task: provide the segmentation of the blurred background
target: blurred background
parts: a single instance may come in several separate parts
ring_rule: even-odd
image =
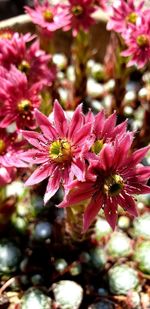
[[[24,13],[24,6],[27,5],[32,5],[33,3],[33,1],[31,0],[0,0],[0,20],[2,20],[6,19],[10,17],[16,16]]]

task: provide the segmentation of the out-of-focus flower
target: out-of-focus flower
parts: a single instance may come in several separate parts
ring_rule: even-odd
[[[68,23],[68,19],[67,12],[63,5],[61,4],[57,4],[53,6],[52,6],[48,0],[45,0],[41,5],[38,0],[35,0],[34,3],[34,8],[31,8],[26,6],[25,8],[26,14],[27,12],[30,16],[33,22],[48,33],[49,32],[50,34],[55,31],[63,27]]]
[[[124,51],[122,52],[122,56],[129,57],[130,57],[130,59],[127,65],[129,66],[136,65],[139,69],[143,67],[150,61],[150,9],[149,12],[149,17],[148,15],[144,16],[144,12],[142,18],[142,24],[141,22],[131,26],[130,28],[131,30],[129,35],[125,37],[125,44],[126,42],[128,48]]]
[[[87,174],[86,181],[82,183],[76,180],[69,186],[70,191],[65,197],[61,204],[57,205],[60,207],[67,207],[85,200],[90,199],[90,201],[84,213],[84,231],[86,231],[97,215],[100,209],[104,209],[105,216],[112,229],[114,229],[117,221],[117,208],[119,204],[122,207],[130,214],[136,217],[137,213],[136,206],[133,195],[138,194],[150,193],[150,188],[145,184],[150,176],[150,167],[146,167],[139,163],[148,151],[149,147],[146,147],[138,150],[131,154],[129,153],[133,137],[130,133],[126,133],[119,142],[116,138],[114,145],[108,143],[103,147],[98,156],[98,160],[94,160],[90,162],[90,166]]]
[[[22,152],[25,145],[25,143],[24,141],[20,141],[18,140],[18,136],[16,132],[14,133],[8,133],[5,129],[1,129],[0,127],[0,167],[24,167],[27,165],[22,161],[21,161],[20,157],[19,157]]]
[[[34,164],[41,164],[33,173],[27,181],[25,185],[32,185],[40,182],[49,177],[46,193],[44,199],[45,203],[52,197],[61,185],[65,186],[69,184],[75,177],[82,182],[85,178],[85,161],[84,156],[91,146],[92,143],[90,138],[91,130],[91,123],[84,124],[84,117],[81,110],[81,105],[76,109],[72,118],[71,121],[68,121],[63,110],[58,102],[55,100],[53,113],[54,115],[54,124],[44,115],[37,110],[35,113],[36,120],[43,134],[31,131],[21,131],[26,140],[36,148],[26,151],[21,157],[24,161]]]
[[[11,182],[13,179],[15,175],[15,169],[12,167],[5,167],[0,164],[0,186],[3,186]]]
[[[68,24],[64,27],[62,28],[66,31],[72,29],[74,37],[75,36],[76,36],[79,30],[82,29],[85,31],[88,31],[90,26],[95,23],[94,17],[93,19],[91,15],[97,10],[97,8],[94,4],[93,0],[69,0],[69,6],[67,3],[65,7],[66,8],[68,9],[68,14],[69,20]]]
[[[55,67],[51,65],[52,56],[47,54],[40,48],[39,40],[37,40],[28,47],[28,43],[32,41],[36,36],[29,33],[24,35],[17,33],[9,33],[7,29],[5,33],[3,30],[3,37],[0,33],[0,64],[6,68],[9,69],[12,64],[13,64],[21,71],[25,73],[30,84],[35,83],[39,81],[44,84],[42,85],[50,86],[56,76],[56,71]]]
[[[117,135],[118,141],[120,137],[121,139],[127,128],[127,122],[125,121],[120,124],[116,126],[116,119],[117,121],[116,112],[111,115],[106,119],[104,112],[103,110],[96,115],[95,116],[91,114],[90,118],[89,120],[93,122],[93,130],[94,142],[92,146],[90,151],[87,156],[89,158],[93,158],[99,153],[106,143],[112,142],[115,141]],[[86,121],[88,121],[87,116],[88,118],[88,114],[86,117]]]
[[[6,71],[2,70],[3,74],[0,78],[0,92],[1,112],[1,116],[0,127],[4,128],[15,121],[18,128],[34,128],[35,126],[34,109],[39,107],[40,103],[40,91],[43,85],[39,83],[34,84],[30,86],[28,83],[27,78],[25,74],[16,69],[13,65],[10,70],[11,71]]]
[[[117,32],[122,33],[126,32],[128,28],[132,24],[136,24],[137,19],[141,16],[143,7],[144,5],[144,1],[141,1],[136,7],[135,5],[135,1],[133,0],[124,1],[126,0],[115,0],[111,8],[111,16],[108,22],[107,27],[108,30],[113,30]]]

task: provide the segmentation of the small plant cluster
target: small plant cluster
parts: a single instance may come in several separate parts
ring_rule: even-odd
[[[25,7],[25,11],[30,17],[37,30],[33,33],[19,33],[12,29],[0,29],[0,201],[0,221],[3,236],[9,224],[15,239],[23,237],[24,249],[21,245],[21,251],[11,241],[3,239],[0,245],[0,251],[5,250],[16,262],[0,260],[0,271],[2,275],[16,272],[17,266],[20,262],[21,275],[17,278],[17,284],[24,285],[23,289],[32,283],[34,287],[23,296],[20,305],[20,294],[15,308],[29,309],[30,298],[35,300],[43,309],[47,308],[78,309],[83,298],[83,290],[77,283],[68,280],[67,274],[81,276],[81,268],[85,268],[89,281],[97,280],[97,276],[92,274],[93,269],[99,270],[99,274],[107,273],[109,288],[112,294],[125,295],[117,299],[119,306],[124,303],[131,308],[144,309],[144,296],[140,292],[149,273],[149,259],[145,257],[145,250],[150,251],[149,236],[144,236],[143,229],[140,236],[140,221],[149,220],[148,207],[150,167],[149,155],[150,139],[150,8],[145,5],[145,1],[136,4],[133,0],[117,0],[110,4],[101,0],[69,0],[54,4],[47,0],[42,1],[34,0],[34,7]],[[33,251],[37,252],[42,247],[46,257],[42,261],[48,268],[48,260],[51,260],[50,270],[44,269],[45,283],[49,284],[47,274],[53,273],[51,281],[55,303],[36,287],[42,285],[42,277],[31,275],[29,257],[31,251],[31,261],[32,269],[35,257]],[[95,27],[100,26],[99,15],[102,10],[107,17],[107,30],[111,31],[103,60],[99,61],[99,51],[92,44],[92,32]],[[58,52],[54,39],[60,35],[69,40],[69,53],[66,49],[65,54]],[[108,308],[116,308],[113,297],[109,299],[107,293],[97,290],[96,294]],[[72,295],[74,302],[67,305],[68,289],[77,289],[77,297]],[[86,299],[87,305],[94,300],[87,294],[95,295],[88,282],[86,290]],[[22,272],[30,272],[30,282],[23,283]],[[75,263],[66,256],[66,250],[75,254]],[[139,298],[139,307],[134,306],[134,294],[130,290],[136,291],[135,299]],[[8,287],[5,278],[0,293]],[[98,303],[87,308],[100,308]],[[120,226],[111,237],[111,231]],[[26,256],[21,262],[22,250]],[[126,276],[130,276],[129,285],[126,281]],[[101,38],[95,33],[102,46]],[[149,291],[146,285],[143,293]],[[58,284],[56,278],[62,279]],[[86,283],[86,275],[82,281]],[[120,264],[125,260],[125,265]],[[146,194],[145,200],[142,194]]]

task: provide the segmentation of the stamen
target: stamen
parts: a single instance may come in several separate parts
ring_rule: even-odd
[[[96,140],[92,146],[91,149],[92,152],[96,154],[99,154],[101,150],[102,149],[104,144],[102,139],[100,140]]]
[[[136,24],[136,19],[137,21],[138,16],[136,12],[134,12],[130,13],[127,17],[127,21],[133,24]]]
[[[71,12],[72,10],[72,12],[75,16],[79,16],[82,15],[83,11],[83,8],[79,5],[75,6],[73,6]]]
[[[110,176],[105,180],[104,184],[103,189],[104,194],[111,196],[115,196],[119,194],[123,188],[124,187],[123,178],[119,175],[115,174]]]
[[[71,158],[71,147],[70,143],[66,140],[57,140],[53,142],[52,142],[49,148],[49,157],[54,161],[58,163],[61,163],[69,160],[70,162]]]
[[[1,139],[0,140],[0,155],[1,155],[5,152],[6,146],[5,142]]]
[[[46,22],[52,22],[53,20],[53,13],[48,9],[43,12],[43,17]]]
[[[21,60],[23,61],[19,64],[18,68],[20,71],[25,73],[26,75],[29,71],[30,69],[30,65],[29,62],[25,61],[27,60]]]
[[[139,47],[144,47],[149,46],[150,42],[150,41],[147,35],[143,34],[141,35],[139,35],[136,40],[137,43]]]
[[[23,99],[18,103],[17,107],[19,112],[24,113],[26,113],[30,111],[32,106],[31,101],[27,99]]]

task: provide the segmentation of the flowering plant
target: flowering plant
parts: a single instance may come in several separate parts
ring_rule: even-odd
[[[49,1],[45,0],[42,4],[36,0],[33,8],[25,7],[25,11],[29,14],[32,20],[38,27],[39,38],[35,35],[14,33],[5,29],[1,31],[0,38],[0,100],[1,104],[0,125],[1,130],[0,145],[0,157],[1,173],[5,169],[9,176],[1,175],[2,184],[12,181],[10,170],[20,167],[35,165],[39,165],[27,180],[25,185],[30,186],[37,184],[48,178],[48,182],[44,199],[45,204],[61,187],[64,191],[64,199],[57,207],[67,207],[89,201],[87,206],[83,205],[83,231],[87,230],[89,226],[96,218],[100,209],[104,210],[105,217],[114,230],[116,223],[119,204],[133,216],[138,215],[134,198],[134,194],[150,193],[150,189],[146,184],[150,171],[149,166],[142,166],[141,162],[149,149],[144,139],[148,137],[141,130],[144,148],[138,149],[138,142],[135,133],[128,129],[128,123],[125,119],[125,88],[129,79],[128,66],[135,66],[139,69],[146,70],[150,57],[150,10],[144,7],[144,0],[137,7],[132,0],[127,1],[121,0],[114,3],[111,7],[89,0],[77,0],[53,5]],[[115,55],[112,71],[109,69],[110,61],[105,62],[103,81],[114,77],[114,95],[111,100],[109,108],[104,109],[95,115],[92,110],[83,113],[82,101],[87,110],[87,90],[87,61],[89,61],[89,44],[88,35],[90,27],[96,22],[93,15],[101,7],[110,13],[107,29],[115,31],[116,39],[111,41],[108,52],[106,51],[106,60],[110,55]],[[66,80],[65,84],[59,82],[68,94],[62,105],[66,111],[61,107],[62,99],[57,87],[59,87],[57,80],[58,72],[57,56],[52,51],[52,38],[57,29],[64,31],[72,31],[73,38],[72,47],[72,59],[74,67],[75,81]],[[10,137],[9,128],[14,123],[16,127],[11,138],[11,147],[9,142]],[[146,86],[147,92],[146,101],[149,97],[148,84]],[[45,94],[48,94],[49,101],[45,102]],[[72,110],[71,116],[68,115],[68,108]],[[17,138],[21,139],[19,143],[15,144]],[[116,84],[119,79],[120,85]],[[47,110],[51,111],[50,116]],[[59,102],[55,99],[59,97]]]
[[[138,195],[145,194],[150,194],[150,188],[148,182],[150,175],[150,167],[146,160],[149,154],[150,146],[150,74],[149,70],[150,60],[150,9],[145,6],[145,0],[136,5],[134,0],[116,0],[111,5],[103,1],[81,0],[69,0],[54,4],[47,0],[42,1],[34,0],[34,7],[25,6],[25,11],[30,17],[36,28],[35,34],[28,33],[24,34],[3,28],[0,32],[0,183],[3,193],[1,197],[3,205],[7,204],[9,197],[6,189],[18,181],[23,185],[22,193],[16,193],[20,202],[26,198],[30,204],[32,199],[38,196],[42,197],[46,208],[54,201],[57,210],[64,209],[64,214],[60,221],[61,230],[63,235],[69,234],[72,240],[89,239],[93,232],[93,227],[98,218],[103,217],[114,230],[123,211],[129,219],[140,215],[136,200]],[[91,30],[98,22],[96,17],[102,9],[108,17],[107,28],[110,33],[103,63],[96,63],[95,58],[99,59],[99,53],[91,45]],[[58,53],[54,41],[60,30],[63,36],[69,36],[69,56]]]

